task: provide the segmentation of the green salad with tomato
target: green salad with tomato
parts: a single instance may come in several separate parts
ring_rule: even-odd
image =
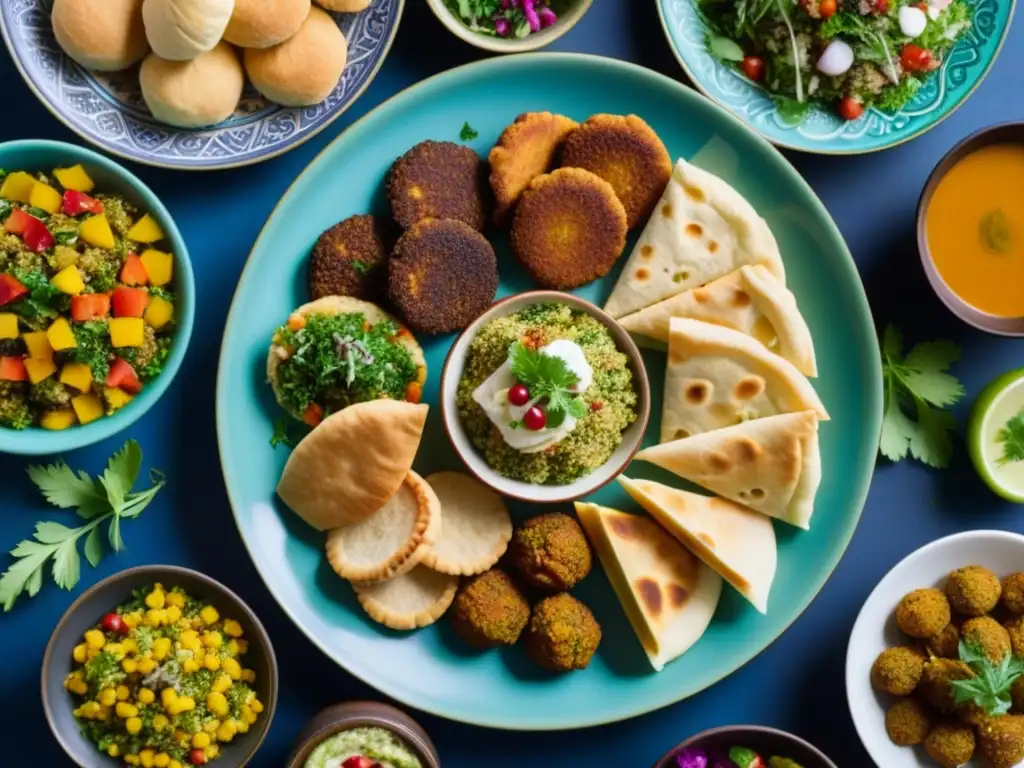
[[[891,113],[901,110],[971,27],[971,9],[965,0],[716,0],[696,0],[709,28],[708,48],[712,55],[737,69],[772,93],[782,119],[794,124],[801,122],[815,105],[825,105],[847,120],[857,120],[869,106]]]

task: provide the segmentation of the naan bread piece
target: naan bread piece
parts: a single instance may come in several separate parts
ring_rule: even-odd
[[[431,474],[426,479],[439,500],[444,522],[440,537],[429,549],[422,562],[432,569],[454,575],[474,575],[489,570],[504,554],[512,537],[513,527],[508,510],[501,496],[470,475],[449,471]]]
[[[811,384],[790,362],[775,354],[751,337],[731,329],[692,319],[674,318],[670,320],[670,337],[661,429],[661,442],[667,442],[733,425],[743,421],[784,413],[812,410],[823,420],[828,420],[828,414]]]
[[[653,520],[578,501],[575,506],[579,519],[604,568],[637,636],[656,672],[689,650],[704,634],[718,604],[722,589],[722,579]]]
[[[768,600],[777,565],[777,544],[771,519],[730,501],[684,491],[646,480],[633,480],[621,475],[618,480],[629,494],[675,537],[744,596],[762,614],[766,613]]]
[[[821,465],[818,438],[818,417],[812,410],[766,417],[644,449],[634,458],[658,465],[723,497],[744,505],[756,511],[808,530],[814,506],[814,498],[821,480]]]
[[[746,264],[762,264],[781,282],[786,278],[777,242],[767,224],[738,192],[720,178],[680,159],[665,191],[640,237],[605,307],[605,311],[618,318],[721,277]]]
[[[421,565],[407,573],[387,581],[371,584],[353,584],[358,602],[372,619],[392,629],[409,630],[430,625],[437,621],[450,607],[455,597],[459,581],[457,576],[439,573]]]
[[[664,300],[620,319],[619,324],[636,337],[639,344],[663,350],[668,344],[670,319],[674,317],[689,318],[727,327],[751,336],[790,362],[807,376],[817,376],[817,370],[813,343],[809,329],[798,309],[794,295],[764,265],[747,265],[710,283]]]
[[[398,490],[408,475],[419,446],[428,410],[428,405],[388,400],[376,400],[350,406],[328,417],[302,440],[289,457],[277,488],[279,497],[307,523],[320,531],[360,522],[378,511]]]

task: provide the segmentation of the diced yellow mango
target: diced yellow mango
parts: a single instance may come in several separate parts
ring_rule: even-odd
[[[115,238],[105,214],[99,214],[87,218],[80,224],[79,235],[86,242],[100,248],[113,249],[115,245]]]
[[[36,359],[52,359],[54,351],[50,344],[46,331],[39,331],[26,333],[22,337],[28,350],[29,357]]]
[[[52,323],[46,331],[47,339],[51,348],[56,351],[75,348],[77,344],[74,334],[70,325],[66,318],[60,317]]]
[[[68,363],[62,368],[59,381],[84,393],[90,390],[93,380],[92,372],[89,366],[85,364],[72,362],[74,363]]]
[[[53,173],[58,181],[65,189],[78,191],[88,193],[95,187],[95,183],[87,173],[82,165],[79,164],[68,168],[61,168],[55,169]]]
[[[37,181],[32,175],[22,171],[16,171],[7,175],[0,189],[0,196],[12,201],[28,204],[29,202],[32,190]]]
[[[173,320],[173,304],[162,297],[156,296],[151,296],[144,314],[144,318],[148,324],[156,330],[160,330]]]
[[[56,274],[51,280],[51,284],[63,293],[71,295],[78,295],[85,289],[85,285],[77,266],[71,265],[66,267]]]
[[[140,259],[145,267],[151,284],[155,286],[162,286],[168,284],[173,278],[173,258],[172,254],[152,249],[148,249],[141,254]]]
[[[58,431],[66,429],[74,425],[76,421],[75,413],[71,408],[66,410],[48,411],[44,412],[40,421],[40,425],[45,429]]]
[[[100,399],[95,394],[84,394],[72,398],[72,406],[80,424],[87,424],[102,417],[105,413],[104,406]]]
[[[14,339],[18,338],[19,334],[18,316],[13,313],[0,313],[0,339]]]
[[[134,241],[144,243],[152,243],[164,239],[165,235],[162,229],[153,217],[149,214],[144,214],[129,230],[127,234],[127,238]]]
[[[29,379],[32,384],[36,384],[48,378],[57,371],[57,367],[52,359],[41,359],[27,358],[24,363]]]
[[[127,317],[128,318],[114,318],[109,321],[109,330],[112,347],[118,348],[142,346],[145,340],[144,325],[144,319]]]
[[[51,214],[58,212],[61,208],[62,200],[62,196],[60,192],[49,185],[42,182],[36,181],[30,192],[29,205],[39,208],[46,211]]]
[[[104,397],[106,401],[109,412],[113,412],[122,408],[133,400],[131,395],[118,388],[104,388]]]

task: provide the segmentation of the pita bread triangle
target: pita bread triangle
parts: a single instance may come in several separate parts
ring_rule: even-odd
[[[664,350],[668,343],[670,320],[674,317],[689,318],[723,326],[751,336],[790,362],[806,376],[817,376],[817,370],[813,343],[809,329],[799,311],[794,295],[764,265],[747,265],[707,284],[669,298],[621,318],[619,324],[636,337],[638,344]]]
[[[575,506],[580,521],[654,669],[659,672],[666,664],[684,654],[702,637],[713,616],[721,595],[722,579],[653,520],[588,503],[577,502]]]
[[[748,600],[760,613],[766,613],[768,600],[777,565],[777,548],[774,530],[770,519],[733,502],[673,488],[649,480],[634,480],[620,475],[618,480],[630,495],[674,536]]]
[[[821,467],[818,440],[818,418],[812,410],[797,413],[776,415],[744,422],[740,424],[647,448],[634,457],[658,465],[723,497],[806,530],[813,511],[814,498],[821,479]]]

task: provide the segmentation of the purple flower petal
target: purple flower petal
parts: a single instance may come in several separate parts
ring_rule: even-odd
[[[541,22],[535,7],[536,0],[522,0],[522,9],[530,28],[531,32],[538,32],[541,28]]]
[[[494,19],[495,32],[501,37],[509,37],[512,33],[512,26],[508,19],[502,17],[498,17]]]
[[[501,9],[506,10],[513,8],[519,7],[521,0],[501,0]]]
[[[676,757],[676,763],[679,768],[708,768],[708,760],[706,754],[701,750],[694,750],[688,749]]]
[[[540,21],[541,28],[547,28],[554,24],[558,19],[557,14],[550,8],[545,6],[538,10],[538,14]]]

